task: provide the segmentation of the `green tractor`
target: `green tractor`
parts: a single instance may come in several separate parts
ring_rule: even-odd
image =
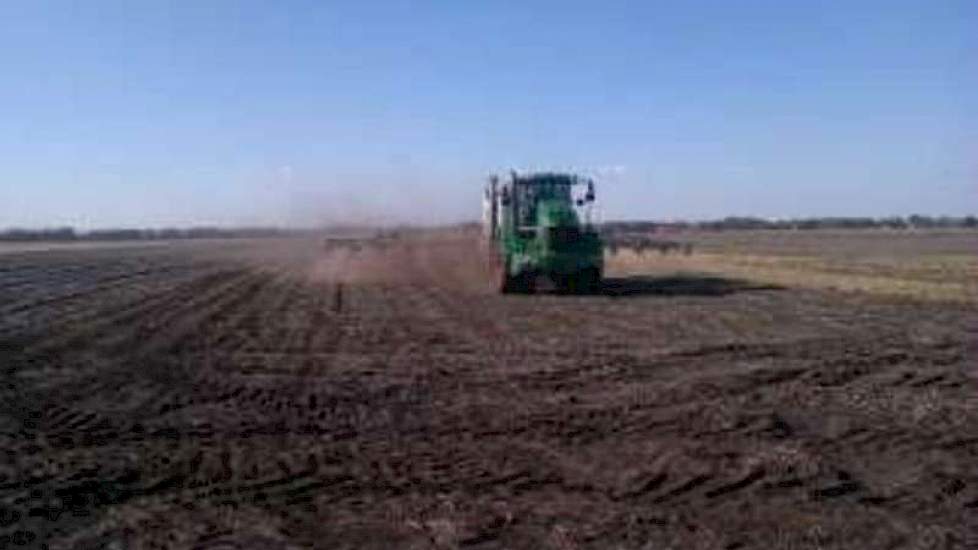
[[[558,292],[593,293],[600,288],[603,269],[603,244],[591,221],[591,211],[595,198],[593,181],[575,175],[552,173],[519,174],[512,171],[507,179],[492,176],[485,188],[483,226],[496,284],[501,293],[533,292],[541,278],[549,279]]]

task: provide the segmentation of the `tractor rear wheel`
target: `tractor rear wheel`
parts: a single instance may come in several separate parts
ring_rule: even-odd
[[[527,294],[531,294],[535,292],[537,275],[535,272],[531,272],[523,271],[513,278],[514,287],[516,292]]]
[[[560,294],[572,294],[576,293],[577,283],[577,277],[573,274],[556,274],[551,276],[556,292]]]
[[[515,275],[508,275],[508,271],[506,275],[500,279],[501,293],[512,294],[531,294],[535,292],[536,283],[536,275],[531,272],[521,272]]]
[[[506,261],[502,258],[493,258],[492,265],[492,270],[493,284],[498,292],[504,294],[512,293],[515,288],[514,278],[510,276],[508,267]]]
[[[589,268],[581,271],[573,276],[573,292],[580,294],[595,294],[600,290],[601,282],[601,270],[594,268]]]

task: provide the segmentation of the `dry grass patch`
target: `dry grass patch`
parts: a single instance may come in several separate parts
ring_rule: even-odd
[[[938,301],[973,302],[978,298],[978,256],[960,255],[923,256],[912,258],[835,258],[796,255],[782,256],[729,252],[717,253],[712,252],[687,255],[638,254],[633,251],[620,251],[607,259],[609,274],[628,275],[684,272],[698,272],[723,275],[763,283],[791,287],[840,290]]]

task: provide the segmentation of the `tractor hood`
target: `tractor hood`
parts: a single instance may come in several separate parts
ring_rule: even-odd
[[[569,226],[576,227],[580,225],[580,221],[576,210],[569,204],[566,201],[554,199],[542,199],[537,206],[537,225],[540,227],[565,227]]]

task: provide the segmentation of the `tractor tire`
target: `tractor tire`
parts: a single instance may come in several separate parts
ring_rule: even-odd
[[[497,258],[492,261],[492,269],[493,283],[497,292],[504,294],[509,294],[514,292],[516,288],[516,283],[513,277],[509,275],[509,270],[505,261],[501,258]]]
[[[532,272],[522,272],[515,277],[516,291],[525,294],[533,294],[536,290],[536,273]]]
[[[601,289],[601,283],[602,275],[600,269],[590,268],[581,271],[572,278],[574,282],[574,292],[577,294],[597,294]]]
[[[554,288],[557,294],[575,294],[577,287],[577,277],[573,274],[556,274],[551,276],[551,280],[553,281]]]
[[[504,287],[503,293],[512,294],[531,294],[535,292],[535,281],[536,277],[534,273],[522,272],[516,275],[507,277]]]
[[[511,294],[515,293],[519,291],[519,285],[517,280],[513,277],[506,275],[502,279],[499,284],[499,291],[503,294]]]

